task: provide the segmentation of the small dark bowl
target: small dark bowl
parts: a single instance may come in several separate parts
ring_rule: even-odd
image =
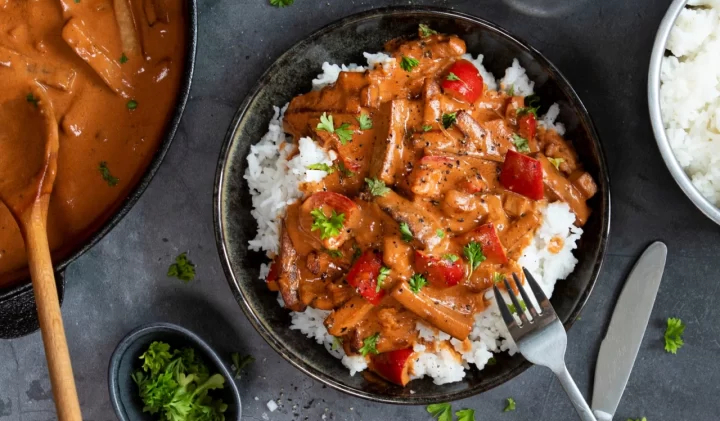
[[[414,381],[406,388],[366,380],[362,375],[350,376],[348,370],[313,340],[289,328],[290,318],[287,310],[278,306],[275,293],[271,293],[258,278],[260,263],[267,260],[264,254],[248,251],[248,240],[255,237],[257,226],[250,213],[252,201],[244,178],[250,146],[261,139],[273,114],[272,105],[283,105],[295,96],[311,90],[311,81],[321,70],[322,63],[364,63],[362,52],[382,51],[385,41],[398,37],[415,35],[419,23],[424,23],[441,32],[457,34],[465,40],[469,52],[485,54],[484,65],[496,75],[502,75],[516,57],[535,83],[535,90],[542,100],[543,112],[554,102],[560,105],[560,120],[567,128],[566,138],[571,139],[585,167],[598,183],[598,194],[589,201],[592,213],[575,254],[579,262],[568,279],[558,282],[551,302],[567,329],[573,323],[588,297],[598,276],[606,247],[610,220],[610,193],[607,166],[598,136],[586,109],[568,82],[553,65],[536,50],[499,27],[476,17],[450,10],[413,6],[377,9],[347,17],[316,32],[284,53],[265,73],[237,112],[222,149],[215,180],[215,225],[217,245],[230,286],[247,317],[264,339],[289,362],[310,376],[330,386],[355,396],[386,403],[415,404],[456,400],[480,393],[505,382],[523,372],[531,365],[519,355],[511,357],[504,353],[496,355],[497,364],[480,371],[471,368],[461,382],[438,386],[428,379]]]
[[[117,416],[122,421],[156,421],[160,419],[160,414],[153,415],[143,412],[143,404],[138,394],[137,386],[130,376],[141,367],[139,358],[153,341],[167,342],[172,348],[193,347],[202,358],[212,373],[220,373],[226,378],[224,389],[212,391],[213,396],[220,398],[229,406],[225,414],[228,421],[240,421],[242,410],[240,393],[233,379],[233,375],[215,351],[203,340],[192,332],[182,327],[168,323],[153,323],[136,328],[121,340],[112,354],[109,365],[109,385],[111,402]]]

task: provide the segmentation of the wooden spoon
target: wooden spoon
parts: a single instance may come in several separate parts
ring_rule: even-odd
[[[62,320],[48,241],[46,226],[49,201],[56,175],[59,144],[57,123],[52,106],[44,89],[36,83],[32,83],[24,93],[0,99],[0,176],[0,201],[6,205],[18,223],[25,242],[28,261],[38,313],[58,419],[62,421],[81,421],[81,413]]]

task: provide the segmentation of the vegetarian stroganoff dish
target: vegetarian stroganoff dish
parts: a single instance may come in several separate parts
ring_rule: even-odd
[[[522,278],[522,265],[534,273],[549,296],[556,280],[568,276],[577,261],[571,254],[591,212],[585,202],[597,192],[594,180],[583,168],[571,143],[562,137],[563,125],[553,123],[559,108],[554,104],[544,116],[539,116],[540,101],[517,59],[499,84],[482,65],[482,56],[474,59],[466,53],[465,42],[456,36],[440,34],[422,24],[416,39],[390,41],[382,54],[367,54],[368,67],[325,64],[312,92],[297,97],[275,115],[268,134],[251,150],[246,173],[259,226],[257,238],[249,243],[252,250],[265,250],[273,261],[261,271],[269,289],[278,292],[281,304],[292,311],[292,326],[323,344],[354,373],[368,369],[387,380],[404,386],[412,379],[429,376],[439,384],[460,380],[471,363],[482,369],[497,351],[514,349],[493,301],[492,286],[515,273]]]

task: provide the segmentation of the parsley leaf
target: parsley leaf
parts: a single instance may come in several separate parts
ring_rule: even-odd
[[[335,133],[338,137],[342,145],[345,145],[352,140],[353,130],[349,128],[351,126],[347,123],[344,123],[336,129]]]
[[[402,222],[399,227],[402,239],[406,242],[408,242],[412,241],[413,237],[412,231],[410,230],[409,226],[406,222]]]
[[[373,354],[377,354],[379,353],[376,347],[380,334],[379,332],[367,337],[363,341],[363,345],[359,351],[363,357],[371,353]]]
[[[385,280],[389,274],[390,273],[390,269],[384,266],[380,268],[379,274],[377,278],[377,281],[376,292],[380,291]]]
[[[445,234],[445,232],[441,229],[437,229],[436,232],[437,237],[442,238],[444,238]]]
[[[321,239],[322,240],[339,235],[343,227],[345,216],[343,213],[338,214],[333,208],[330,218],[328,218],[320,208],[317,208],[309,212],[313,218],[313,223],[311,227],[311,231],[319,230]]]
[[[680,337],[684,334],[685,326],[679,318],[667,318],[667,327],[664,335],[665,345],[665,351],[674,354],[684,345],[684,340]]]
[[[514,96],[514,85],[511,85],[509,89],[507,90],[507,94],[510,96]]]
[[[369,115],[367,114],[361,114],[360,117],[356,118],[359,123],[360,129],[363,130],[367,130],[372,128],[373,127],[373,123]]]
[[[443,114],[441,120],[444,128],[446,129],[450,128],[452,124],[456,123],[456,112],[451,112],[453,113],[449,113]]]
[[[502,283],[504,279],[504,275],[502,273],[498,272],[494,272],[493,275],[493,281],[495,284]]]
[[[456,412],[455,411],[456,418],[457,416],[457,421],[475,421],[475,411],[471,409],[463,409]]]
[[[357,244],[353,244],[353,250],[352,263],[356,263],[355,262],[362,254],[362,250]]]
[[[187,283],[193,280],[196,274],[195,270],[195,266],[192,261],[187,258],[187,254],[184,252],[177,256],[174,263],[170,265],[167,274],[168,277],[175,277]]]
[[[497,359],[496,361],[495,357],[491,357],[486,363],[487,366],[493,366],[497,364]]]
[[[119,179],[111,174],[106,161],[101,161],[99,165],[99,170],[102,176],[104,181],[106,181],[109,186],[113,187],[117,185],[119,181]]]
[[[507,402],[504,412],[515,411],[516,407],[516,403],[513,398],[507,398]]]
[[[127,109],[131,110],[135,110],[137,108],[138,104],[134,99],[130,99],[126,104]]]
[[[458,259],[459,261],[459,256],[458,256],[454,254],[445,254],[441,257],[445,260],[447,260],[453,263],[455,263]]]
[[[333,342],[331,346],[331,350],[336,350],[340,347],[343,342],[342,338],[338,337],[333,337]]]
[[[427,286],[427,281],[422,275],[418,274],[415,274],[410,278],[409,283],[411,291],[415,293],[416,295],[426,284]]]
[[[438,32],[432,29],[428,26],[428,25],[420,23],[422,24],[419,24],[419,32],[422,38],[437,34]]]
[[[375,178],[372,179],[368,178],[364,178],[367,184],[370,192],[373,196],[385,196],[391,189],[386,186],[384,182]]]
[[[324,249],[323,251],[327,254],[334,258],[342,258],[343,256],[343,255],[342,251],[338,250],[334,250]]]
[[[432,130],[432,126],[430,125],[423,125],[422,128],[424,132],[426,132]]]
[[[234,378],[238,380],[241,376],[241,371],[250,364],[255,361],[254,357],[250,355],[245,355],[241,356],[238,352],[231,353],[231,358],[233,365],[232,367],[234,371]]]
[[[125,64],[129,60],[125,53],[123,52],[120,57],[119,62],[121,64]]]
[[[452,72],[451,72],[447,75],[446,80],[451,81],[461,81],[461,79],[456,75]]]
[[[336,166],[343,176],[347,177],[351,177],[355,175],[355,174],[352,170],[347,169],[342,161],[341,162],[340,160]]]
[[[452,421],[451,404],[447,403],[440,403],[436,404],[431,404],[426,407],[427,412],[431,414],[435,418],[439,421]]]
[[[307,166],[307,169],[314,170],[324,171],[328,173],[328,174],[332,174],[335,170],[334,168],[326,164],[322,163],[315,163],[317,164],[312,164]]]
[[[292,5],[294,2],[294,0],[270,0],[270,4],[273,6],[280,8]]]
[[[510,312],[513,313],[519,314],[516,310],[514,304],[510,303],[507,306]],[[519,300],[519,303],[521,308],[523,312],[527,310],[527,306],[525,302],[523,300]]]
[[[26,97],[27,102],[28,102],[34,105],[34,107],[38,108],[39,99],[34,97],[32,93],[28,93]]]
[[[471,269],[471,272],[475,270],[486,258],[482,251],[482,248],[480,244],[474,241],[472,241],[465,246],[463,250],[464,254],[468,261]]]
[[[519,117],[525,114],[532,114],[537,118],[537,113],[540,107],[539,101],[539,97],[533,94],[525,97],[525,103],[528,104],[524,107],[521,107],[516,110],[516,116]]]
[[[333,119],[332,115],[328,115],[325,111],[320,117],[320,122],[316,127],[317,131],[318,130],[326,131],[330,133],[334,133],[335,132]]]
[[[403,56],[400,65],[402,69],[408,72],[411,72],[413,68],[414,68],[419,65],[419,61],[416,59],[411,57]]]
[[[559,165],[566,161],[562,158],[557,158],[547,157],[548,161],[557,169],[559,170]]]
[[[528,144],[528,140],[522,137],[515,133],[512,134],[513,142],[518,152],[525,153],[529,153],[530,149]]]

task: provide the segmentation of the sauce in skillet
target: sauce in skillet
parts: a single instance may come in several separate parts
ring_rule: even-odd
[[[3,98],[26,98],[28,84],[38,82],[46,89],[59,124],[60,145],[57,176],[48,214],[49,240],[55,259],[62,258],[97,229],[121,203],[142,175],[162,139],[166,125],[172,113],[184,67],[185,41],[184,3],[165,0],[0,0],[0,90]],[[18,228],[8,210],[0,203],[0,289],[26,276],[26,259],[23,241]],[[24,114],[21,105],[33,105],[30,97],[17,108],[13,117],[22,121]],[[0,154],[5,152],[12,146],[0,145]]]

